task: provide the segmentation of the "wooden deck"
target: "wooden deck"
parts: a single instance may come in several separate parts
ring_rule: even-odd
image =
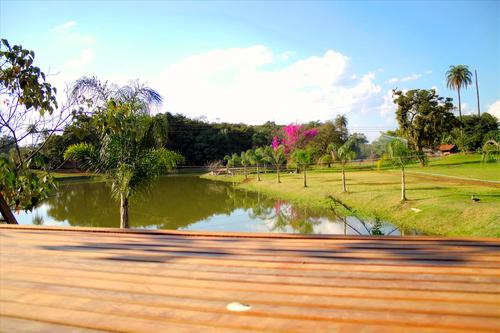
[[[1,225],[0,233],[0,332],[176,332],[345,332],[405,332],[499,332],[500,325],[500,239],[387,238],[215,233],[164,231],[124,231],[113,229],[50,228]],[[232,312],[225,308],[231,302],[247,304],[252,308],[245,312]]]

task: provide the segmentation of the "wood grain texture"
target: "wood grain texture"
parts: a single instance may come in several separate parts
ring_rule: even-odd
[[[0,332],[299,332],[498,332],[500,325],[500,239],[483,239],[420,237],[405,238],[325,236],[200,232],[35,227],[0,225]],[[233,301],[251,305],[251,310],[244,312],[229,312],[225,306]]]

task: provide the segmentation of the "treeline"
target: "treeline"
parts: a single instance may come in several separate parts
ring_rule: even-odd
[[[254,125],[223,123],[212,123],[199,119],[192,119],[179,114],[161,113],[151,117],[154,123],[161,124],[163,138],[167,149],[180,153],[185,158],[185,165],[192,166],[204,166],[214,161],[222,161],[225,156],[260,147],[270,146],[274,137],[282,137],[285,126],[271,122],[267,122],[262,125]],[[33,166],[42,165],[54,170],[72,165],[64,159],[64,151],[73,144],[84,142],[91,144],[99,144],[99,131],[96,126],[95,115],[82,113],[74,116],[72,122],[67,125],[61,133],[48,137],[39,153]],[[326,153],[328,145],[332,143],[342,143],[352,136],[358,158],[367,158],[372,152],[364,134],[355,133],[350,135],[347,130],[347,118],[339,115],[335,120],[323,122],[312,122],[300,126],[305,130],[313,129],[317,132],[307,145],[314,148],[314,159],[316,160]],[[2,141],[9,141],[8,137],[2,137]],[[27,151],[31,151],[31,147],[23,147]]]

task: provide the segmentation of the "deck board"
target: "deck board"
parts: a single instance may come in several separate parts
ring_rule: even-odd
[[[105,229],[31,227],[0,225],[0,332],[68,332],[117,332],[402,332],[498,332],[500,325],[500,239],[484,239],[417,237],[410,238],[323,236],[165,231],[144,231]],[[225,306],[233,301],[252,305],[248,312],[230,312]]]

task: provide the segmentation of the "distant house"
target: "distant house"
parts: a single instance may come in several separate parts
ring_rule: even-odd
[[[441,144],[438,148],[438,149],[442,155],[448,155],[456,152],[457,150],[456,146],[452,144]]]

